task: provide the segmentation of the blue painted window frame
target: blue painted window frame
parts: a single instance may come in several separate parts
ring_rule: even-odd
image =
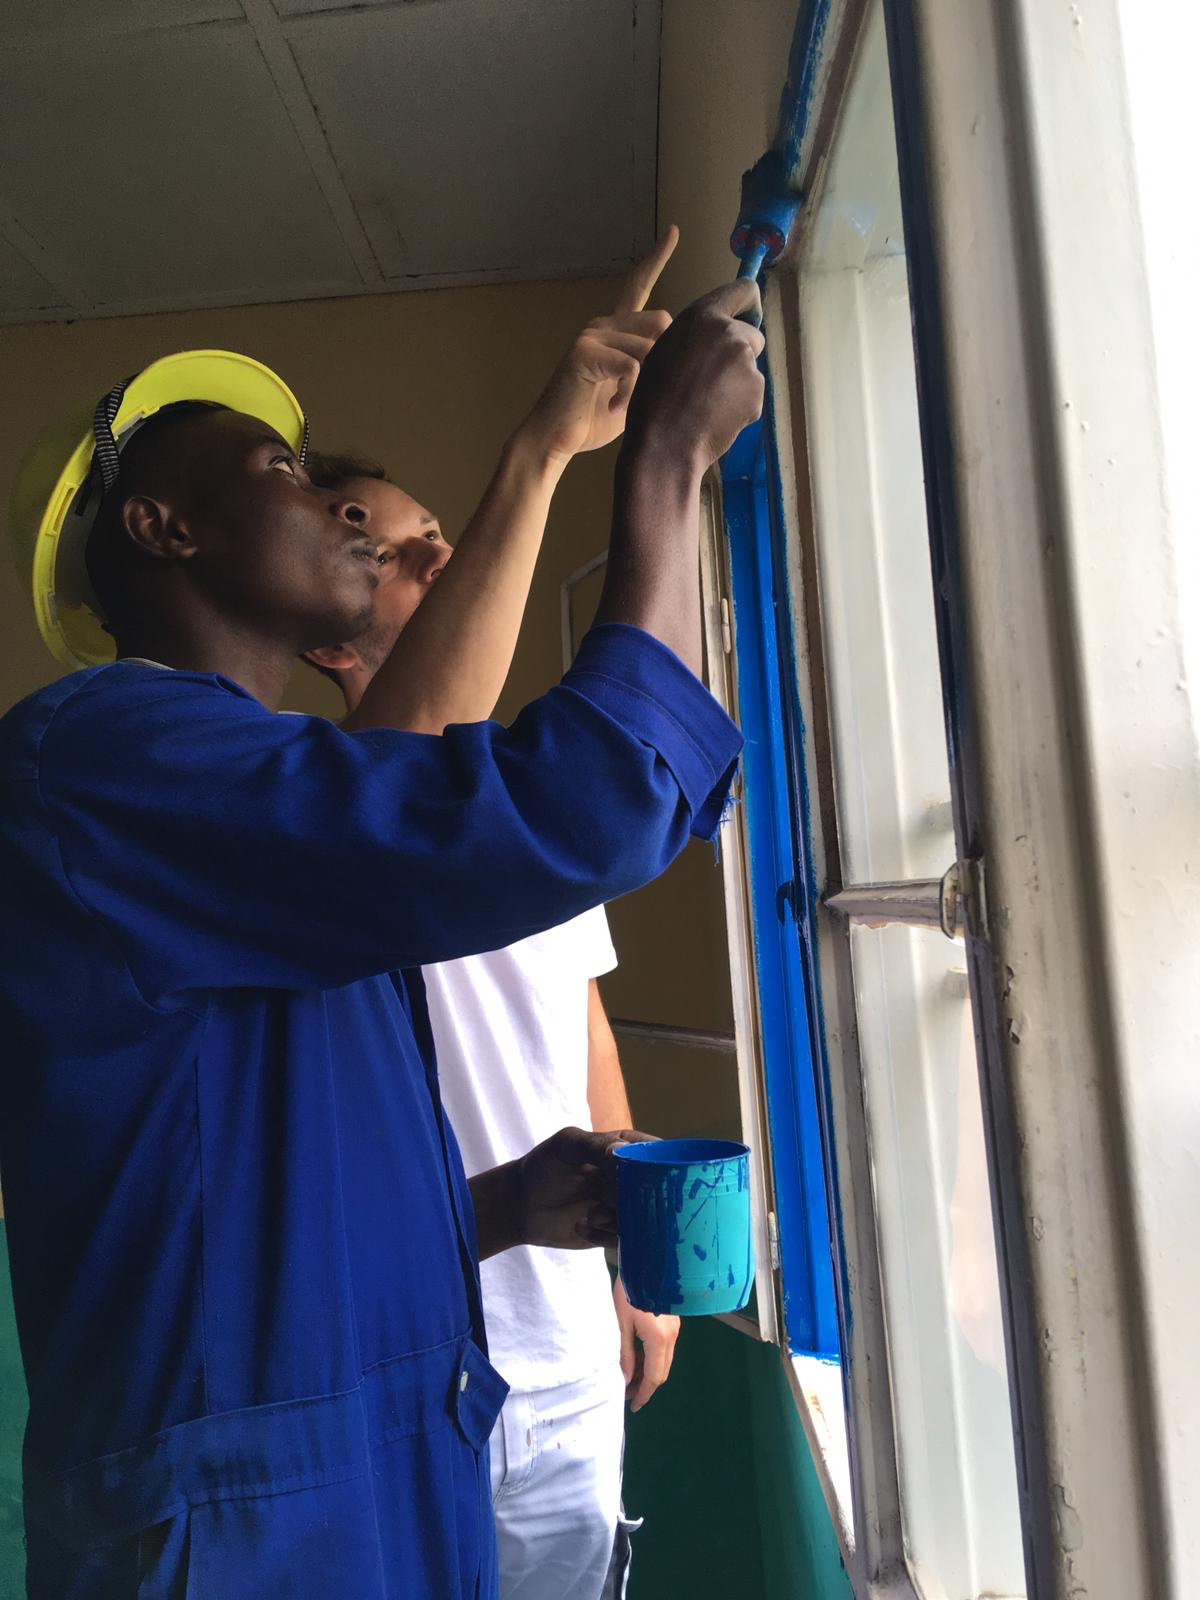
[[[835,1163],[813,917],[818,894],[808,848],[810,812],[804,765],[804,723],[799,700],[775,434],[770,413],[741,434],[721,463],[724,527],[728,545],[739,721],[744,735],[743,792],[749,863],[749,891],[782,1290],[784,1335],[789,1353],[840,1359],[839,1303],[848,1304],[841,1279],[843,1255],[838,1245]]]

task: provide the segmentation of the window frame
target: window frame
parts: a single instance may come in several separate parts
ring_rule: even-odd
[[[785,259],[772,274],[765,293],[767,412],[760,440],[742,439],[721,467],[740,698],[754,672],[779,673],[774,692],[783,727],[788,803],[792,825],[791,875],[786,875],[777,822],[751,841],[749,877],[772,878],[793,919],[776,918],[776,932],[791,935],[803,974],[801,1023],[809,1035],[808,1051],[793,1052],[794,1078],[817,1081],[819,1111],[803,1134],[819,1131],[832,1192],[829,1206],[850,1462],[851,1505],[841,1506],[793,1361],[788,1371],[857,1593],[892,1600],[921,1600],[905,1557],[898,1447],[883,1306],[882,1273],[851,957],[852,906],[829,904],[844,890],[834,794],[834,768],[800,356],[798,271],[811,210],[804,209]],[[977,796],[963,781],[963,762],[973,771],[959,596],[951,561],[953,500],[947,493],[944,364],[936,286],[928,264],[929,202],[914,136],[912,82],[904,101],[906,0],[884,0],[906,239],[919,234],[920,307],[914,298],[914,346],[938,644],[950,761],[959,895],[949,914],[965,930],[980,1063],[986,1062],[999,1023],[987,944],[976,830]],[[793,172],[811,202],[836,127],[867,7],[866,0],[847,0],[819,26],[820,5],[802,5],[785,96],[808,95],[788,140]],[[786,1354],[791,1352],[789,1317],[797,1305],[786,1284],[799,1210],[778,1197],[794,1147],[770,1155],[782,1270],[781,1317]],[[997,1197],[997,1118],[985,1087],[992,1074],[984,1070],[989,1182]],[[998,1221],[1001,1285],[1020,1275],[1020,1252]],[[760,1090],[774,1134],[784,1099],[764,1060]],[[758,915],[754,956],[760,985],[764,950],[772,963],[781,959],[761,935],[766,919]],[[1029,1478],[1026,1472],[1020,1497],[1029,1565]],[[774,658],[761,647],[769,611],[777,635]],[[1020,1475],[1022,1424],[1009,1356]],[[738,643],[748,624],[757,637],[747,653]],[[756,683],[751,697],[770,700],[772,686]],[[760,566],[764,543],[771,553],[769,583]],[[747,547],[760,553],[759,568],[738,554]],[[800,1229],[809,1253],[814,1247],[813,1229]],[[770,774],[766,786],[779,791],[778,773]],[[755,707],[747,740],[760,721]],[[764,850],[762,833],[776,835]],[[999,1141],[1012,1137],[1011,1120]]]
[[[757,1325],[740,1315],[720,1319],[777,1345],[847,1572],[852,1571],[854,1536],[842,1352],[803,1352],[797,1326],[811,1330],[816,1319],[810,1268],[824,1251],[828,1279],[821,1309],[827,1338],[841,1338],[845,1286],[837,1270],[843,1255],[832,1248],[838,1213],[824,1151],[830,1147],[816,1124],[830,1112],[822,1058],[813,1055],[811,982],[801,957],[798,924],[790,912],[792,884],[799,876],[792,853],[797,811],[781,751],[762,762],[763,728],[782,721],[783,682],[778,665],[779,634],[787,628],[788,603],[776,604],[777,541],[783,522],[769,510],[778,500],[777,482],[767,472],[769,417],[741,437],[727,459],[706,478],[702,501],[701,574],[709,687],[747,734],[746,747],[720,840],[744,1134],[751,1146],[752,1206],[755,1222]],[[795,1124],[800,1101],[792,1044],[803,1028],[804,1096],[812,1114],[800,1145]],[[801,1149],[823,1187],[822,1204],[808,1208],[798,1160]],[[791,1166],[783,1164],[771,1135],[772,1122],[793,1134]],[[736,564],[743,572],[742,591],[735,602],[731,572]],[[764,1030],[763,967],[770,973]],[[786,1015],[786,995],[799,1014]]]
[[[922,1600],[905,1564],[897,1447],[862,1068],[855,1025],[849,917],[828,902],[841,883],[813,521],[799,375],[798,286],[793,272],[775,273],[765,295],[769,405],[763,422],[740,438],[708,492],[719,509],[724,550],[702,561],[710,663],[725,629],[726,676],[712,687],[737,715],[748,739],[738,793],[741,813],[723,835],[733,987],[753,990],[757,1052],[744,1054],[745,1017],[738,1016],[739,1072],[768,1134],[759,1159],[768,1209],[778,1215],[778,1265],[774,1274],[783,1360],[855,1592],[885,1600]],[[849,1505],[836,1458],[805,1381],[803,1341],[814,1307],[805,1297],[810,1262],[822,1244],[829,1256],[848,1444]],[[804,1204],[801,1162],[815,1157],[831,1190],[817,1217]],[[780,1027],[780,1000],[785,994],[791,1014]],[[732,914],[736,896],[749,906],[745,917]],[[784,740],[766,740],[763,732],[782,727]],[[805,1101],[806,1126],[795,1130]]]
[[[1182,923],[1144,866],[1146,830],[1177,840],[1184,812],[1128,755],[1142,746],[1146,703],[1155,705],[1158,738],[1180,737],[1181,705],[1174,665],[1123,682],[1118,667],[1140,658],[1151,638],[1178,639],[1170,564],[1185,536],[1163,505],[1160,404],[1145,275],[1145,239],[1132,157],[1123,19],[1116,5],[1088,10],[1086,62],[1077,16],[1021,0],[885,0],[910,273],[934,566],[948,599],[944,640],[964,840],[986,864],[988,895],[980,933],[967,939],[993,1185],[1031,1600],[1082,1590],[1159,1600],[1187,1591],[1196,1521],[1186,1507],[1196,1481],[1172,1446],[1180,1405],[1195,1395],[1193,1348],[1171,1341],[1196,1268],[1187,1222],[1194,1183],[1166,1201],[1175,1226],[1145,1227],[1161,1173],[1184,1158],[1187,1122],[1154,1098],[1184,1059],[1171,1033],[1186,1013],[1147,981],[1137,950],[1170,964]],[[1128,530],[1151,534],[1151,562]]]
[[[1177,840],[1184,808],[1145,764],[1131,771],[1123,740],[1141,748],[1146,693],[1157,690],[1161,730],[1189,752],[1179,772],[1196,772],[1176,662],[1180,623],[1173,583],[1181,570],[1184,531],[1162,498],[1160,395],[1146,352],[1155,349],[1130,131],[1120,8],[1101,5],[1084,18],[1019,0],[883,0],[907,250],[922,445],[958,855],[964,865],[966,945],[999,1262],[1029,1600],[1100,1586],[1137,1600],[1183,1594],[1196,1534],[1186,1511],[1195,1452],[1172,1409],[1195,1391],[1191,1352],[1172,1312],[1196,1268],[1186,1228],[1150,1230],[1156,1204],[1189,1197],[1185,1122],[1170,1115],[1169,1074],[1184,1074],[1189,997],[1167,996],[1145,950],[1165,969],[1181,913],[1148,868],[1132,810]],[[846,1361],[857,1533],[848,1566],[859,1595],[912,1595],[903,1563],[869,1188],[851,1182],[845,1152],[862,1141],[853,1029],[826,1036],[844,1245],[855,1294]],[[837,889],[836,824],[821,781],[821,642],[810,561],[802,388],[781,344],[795,293],[785,280],[805,236],[806,213],[766,295],[768,351],[785,516],[792,526],[790,592],[797,623],[814,874]],[[856,0],[803,0],[785,100],[788,181],[811,199],[828,148],[861,6]],[[826,902],[816,908],[809,942],[825,993],[848,992],[847,920]],[[1130,528],[1152,528],[1152,561],[1130,554]],[[1161,1065],[1138,1050],[1148,1040],[1164,1052]],[[1103,587],[1108,571],[1119,575],[1118,602]]]
[[[798,718],[810,733],[798,750],[804,793],[812,797],[804,812],[804,843],[809,891],[806,897],[807,938],[802,941],[823,1025],[819,1045],[828,1098],[827,1151],[835,1188],[840,1282],[846,1286],[841,1299],[842,1367],[851,1479],[849,1570],[857,1592],[891,1600],[921,1600],[905,1562],[897,1446],[863,1073],[857,1033],[849,919],[828,904],[843,885],[833,782],[834,766],[817,569],[817,556],[800,367],[799,288],[796,272],[789,266],[775,273],[767,289],[764,322],[770,402],[769,417],[777,477],[777,518],[784,561],[783,594],[794,641],[793,674]]]
[[[771,1230],[782,1340],[789,1354],[839,1359],[841,1334],[833,1239],[832,1184],[826,1157],[827,1101],[819,1048],[820,1000],[801,945],[816,885],[806,865],[806,799],[798,775],[804,736],[797,697],[787,687],[794,681],[790,611],[784,593],[782,536],[770,418],[747,429],[721,463],[721,496],[732,613],[731,636],[735,702],[745,740],[739,793],[746,863],[745,881],[761,1046],[761,1100],[769,1135],[774,1226]],[[785,731],[782,748],[769,735],[780,726]]]

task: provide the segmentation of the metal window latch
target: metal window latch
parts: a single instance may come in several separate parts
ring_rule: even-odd
[[[893,924],[939,927],[950,940],[962,934],[985,938],[987,925],[984,864],[980,858],[967,858],[955,862],[940,879],[912,880],[853,885],[827,897],[825,907],[850,921],[881,928]]]
[[[767,1211],[767,1227],[771,1267],[772,1271],[778,1271],[781,1265],[777,1219],[775,1211]]]
[[[954,863],[942,877],[939,888],[939,920],[943,933],[950,939],[961,933],[982,938],[986,932],[986,910],[984,868],[982,860],[977,858],[965,858]]]

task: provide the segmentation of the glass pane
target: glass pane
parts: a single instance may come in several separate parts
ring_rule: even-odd
[[[835,773],[844,883],[940,877],[953,858],[950,796],[928,551],[905,253],[882,12],[876,4],[869,14],[817,206],[801,273],[803,377],[815,510],[820,589],[833,719]]]
[[[851,929],[855,988],[898,1446],[903,1528],[912,1575],[926,1600],[973,1600],[980,1596],[1023,1596],[1025,1591],[1012,1429],[999,1306],[999,1290],[976,1061],[963,948],[935,930],[897,926]]]

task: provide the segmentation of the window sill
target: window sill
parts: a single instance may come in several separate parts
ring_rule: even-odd
[[[805,1432],[831,1520],[837,1533],[847,1571],[853,1571],[854,1536],[848,1437],[845,1416],[841,1364],[811,1356],[788,1356],[784,1356],[790,1385]]]

